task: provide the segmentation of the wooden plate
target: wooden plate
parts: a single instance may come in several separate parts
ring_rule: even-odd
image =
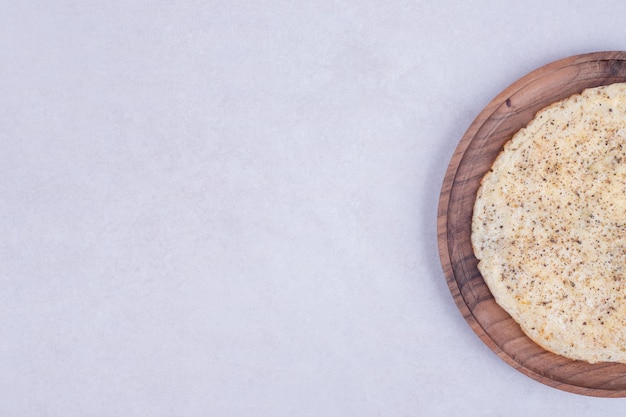
[[[531,341],[509,315],[498,306],[480,274],[470,241],[472,212],[476,194],[481,180],[512,135],[530,121],[537,111],[554,102],[580,92],[586,88],[626,81],[626,52],[599,52],[565,58],[535,70],[510,86],[497,96],[478,116],[462,138],[449,164],[441,191],[438,213],[438,242],[441,261],[448,285],[458,307],[466,320],[479,337],[501,358],[520,372],[542,383],[563,390],[579,394],[603,397],[626,397],[626,364],[610,363],[591,364],[573,360],[548,352]]]

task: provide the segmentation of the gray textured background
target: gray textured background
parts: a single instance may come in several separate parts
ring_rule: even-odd
[[[446,165],[463,132],[487,102],[518,77],[555,59],[591,51],[626,49],[626,3],[554,1],[317,1],[0,1],[0,415],[5,416],[556,416],[616,415],[626,407],[625,400],[594,399],[560,392],[523,376],[496,357],[470,330],[449,295],[437,254],[435,224],[438,195]]]

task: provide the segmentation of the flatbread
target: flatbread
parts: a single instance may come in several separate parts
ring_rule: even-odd
[[[513,136],[482,181],[475,203],[472,224],[472,243],[480,272],[498,304],[512,316],[530,338],[545,349],[566,357],[594,363],[606,361],[626,363],[626,83],[619,83],[590,89],[542,109],[528,125]]]

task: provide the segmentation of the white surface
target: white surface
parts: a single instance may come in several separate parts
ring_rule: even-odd
[[[0,416],[570,416],[615,415],[626,407],[626,399],[596,399],[561,392],[527,378],[501,361],[474,335],[454,305],[442,275],[436,245],[435,218],[440,186],[450,155],[470,122],[491,98],[522,75],[555,59],[589,51],[626,49],[626,2],[431,1],[346,2],[246,1],[1,1],[0,15]]]

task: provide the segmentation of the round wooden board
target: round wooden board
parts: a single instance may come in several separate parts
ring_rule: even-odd
[[[626,52],[597,52],[565,58],[535,70],[514,83],[497,96],[477,117],[462,138],[449,164],[441,191],[437,218],[439,252],[445,276],[454,300],[466,320],[479,337],[501,358],[520,372],[542,383],[563,390],[579,394],[602,397],[626,397],[626,364],[610,363],[591,364],[573,360],[548,352],[531,341],[509,315],[498,306],[478,270],[470,239],[472,214],[476,194],[481,180],[512,135],[530,121],[539,110],[554,102],[580,92],[586,88],[626,81]]]

